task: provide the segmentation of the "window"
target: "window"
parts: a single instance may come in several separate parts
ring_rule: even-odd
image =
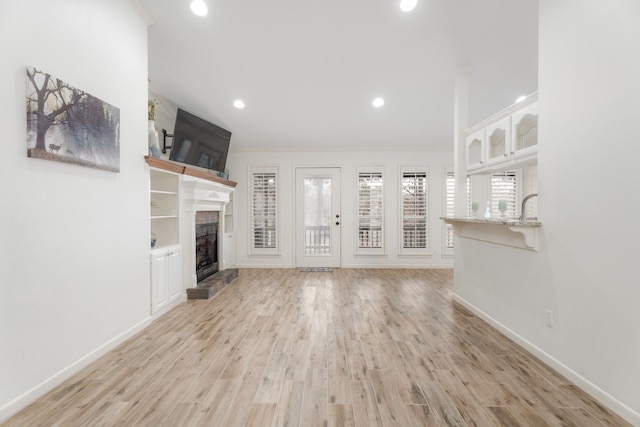
[[[444,217],[455,217],[455,176],[453,168],[454,167],[448,166],[445,169],[445,184]],[[454,239],[453,225],[445,223],[444,242],[444,248],[443,255],[453,255]],[[472,181],[470,176],[467,176],[466,181],[466,200],[467,216],[471,217],[473,215],[472,208]]]
[[[467,198],[466,196],[467,204],[467,216],[472,218],[473,214],[472,206],[473,200],[472,196],[473,194],[473,181],[471,178],[471,176],[467,175],[466,184],[466,192]]]
[[[517,175],[516,171],[507,171],[491,175],[491,213],[493,218],[500,218],[499,203],[500,200],[506,200],[506,218],[518,218],[518,213],[517,198],[518,194],[517,187]]]
[[[415,167],[401,167],[401,202],[400,206],[401,220],[401,254],[406,254],[425,253],[428,248],[428,176],[426,167],[417,168]]]
[[[250,189],[251,253],[277,253],[277,168],[273,167],[261,168],[256,167],[251,169],[250,176]]]
[[[455,217],[455,177],[454,172],[451,168],[447,168],[445,175],[445,197],[444,206],[445,208],[444,217]],[[445,223],[445,240],[444,245],[446,251],[454,248],[454,240],[453,227],[451,224]]]
[[[528,195],[533,193],[538,194],[538,184],[537,167],[533,166],[523,169],[524,183],[524,190],[523,194],[522,199]],[[526,206],[525,218],[538,218],[538,197],[534,197],[529,199]]]
[[[357,177],[357,204],[358,208],[357,215],[357,253],[384,253],[384,204],[383,175],[382,168],[358,168]]]

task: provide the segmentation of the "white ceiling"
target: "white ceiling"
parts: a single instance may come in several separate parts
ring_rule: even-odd
[[[453,131],[453,73],[458,66],[471,66],[470,85],[470,124],[475,123],[514,102],[515,97],[537,91],[537,0],[419,0],[416,10],[407,13],[401,11],[397,0],[207,0],[209,15],[203,18],[195,16],[189,9],[190,0],[139,0],[153,22],[148,31],[150,88],[174,104],[233,132],[231,149],[282,148],[355,148],[451,146]],[[386,99],[381,109],[372,108],[371,102],[377,95]],[[232,104],[239,97],[247,107],[239,111]]]

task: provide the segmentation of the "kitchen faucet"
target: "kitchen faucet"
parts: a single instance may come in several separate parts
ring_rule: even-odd
[[[530,198],[538,196],[538,194],[536,193],[532,193],[523,198],[521,206],[521,214],[519,218],[519,222],[524,222],[526,218],[525,215],[525,211],[526,203]]]

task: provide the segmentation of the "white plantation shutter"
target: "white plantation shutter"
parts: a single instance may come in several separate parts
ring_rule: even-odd
[[[507,205],[506,218],[518,218],[517,195],[517,175],[516,171],[507,171],[491,175],[491,212],[493,218],[500,218],[499,204],[499,200],[502,199],[506,200]]]
[[[445,210],[444,217],[455,217],[455,178],[454,173],[451,169],[446,172],[445,183]],[[445,224],[445,249],[453,249],[454,245],[454,239],[453,226],[450,224]],[[469,187],[468,183],[467,187]]]
[[[427,204],[428,200],[428,179],[426,169],[419,171],[402,171],[402,199],[401,203],[402,231],[402,249],[427,249],[428,245],[428,231],[427,227],[428,221],[428,208]]]
[[[277,170],[274,168],[259,168],[261,169],[252,170],[251,175],[250,199],[251,203],[251,245],[252,249],[277,249]]]
[[[529,194],[538,193],[538,182],[537,167],[524,168],[524,192],[522,198]],[[528,200],[525,214],[526,218],[538,218],[538,197],[533,197]]]
[[[467,176],[466,182],[467,198],[467,216],[469,217],[473,216],[472,204],[473,200],[473,182],[470,176]]]
[[[358,206],[357,223],[358,237],[357,235],[358,249],[374,249],[383,250],[384,236],[384,204],[383,181],[383,175],[381,170],[365,170],[358,170],[358,179],[357,200]],[[374,253],[378,253],[382,251],[374,251]]]

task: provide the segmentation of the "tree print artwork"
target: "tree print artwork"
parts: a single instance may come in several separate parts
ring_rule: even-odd
[[[120,116],[119,109],[87,93],[32,67],[27,67],[27,155],[32,157],[80,165],[100,169],[119,172],[120,154]]]

